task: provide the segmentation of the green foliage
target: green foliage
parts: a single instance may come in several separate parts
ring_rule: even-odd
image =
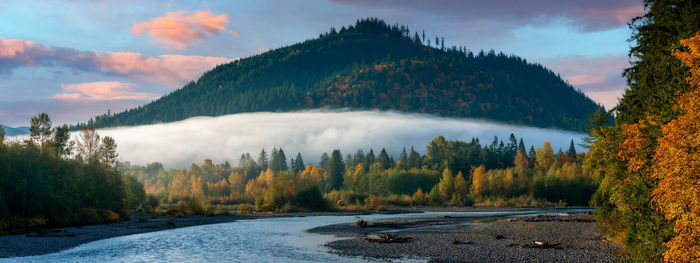
[[[336,149],[332,153],[330,159],[326,165],[326,177],[328,184],[328,190],[338,189],[342,186],[343,182],[343,174],[345,169],[343,160],[340,151]]]
[[[22,144],[14,142],[8,145],[0,143],[0,177],[0,210],[4,210],[3,214],[28,218],[42,217],[47,219],[47,224],[56,226],[88,224],[105,222],[115,218],[109,211],[118,213],[121,219],[129,217],[125,213],[125,191],[120,174],[112,169],[106,169],[104,165],[98,162],[81,163],[74,160],[65,159],[50,152],[40,150],[39,146],[32,144]],[[3,216],[0,221],[4,221],[7,217]]]
[[[539,64],[533,64],[519,57],[491,51],[474,53],[462,47],[441,48],[426,46],[412,36],[405,26],[390,26],[378,19],[364,19],[339,31],[333,30],[316,38],[218,66],[206,73],[199,79],[151,103],[113,115],[104,114],[85,124],[76,125],[73,129],[91,125],[102,127],[176,121],[196,116],[215,116],[235,113],[265,111],[284,111],[330,107],[344,107],[428,113],[454,117],[486,118],[510,123],[575,130],[584,130],[586,116],[596,109],[596,104],[564,81],[555,73]]]
[[[324,211],[329,209],[329,208],[324,199],[318,186],[310,186],[297,192],[294,201],[294,205],[298,207],[307,209],[313,211]]]

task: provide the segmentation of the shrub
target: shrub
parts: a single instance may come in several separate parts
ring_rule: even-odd
[[[238,209],[239,213],[244,214],[252,214],[253,210],[253,205],[246,203],[238,205]]]
[[[319,188],[316,186],[309,186],[297,192],[294,201],[295,206],[313,211],[324,211],[328,209],[328,206],[321,193]]]
[[[120,221],[120,216],[116,213],[110,210],[101,210],[100,212],[102,216],[103,222],[116,222]]]

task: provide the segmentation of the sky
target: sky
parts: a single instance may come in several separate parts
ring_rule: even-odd
[[[55,124],[74,123],[109,111],[116,112],[147,103],[180,87],[217,65],[315,37],[333,27],[339,28],[366,17],[378,17],[392,24],[403,24],[415,31],[425,31],[428,37],[443,36],[447,45],[462,45],[473,51],[492,49],[520,56],[531,62],[545,65],[593,99],[609,109],[615,106],[627,84],[620,74],[629,64],[627,55],[631,31],[626,24],[634,17],[643,14],[644,10],[641,0],[504,0],[490,1],[468,0],[435,0],[431,1],[399,0],[371,1],[366,0],[212,1],[59,0],[51,1],[0,0],[0,124],[27,127],[30,117],[47,111]]]

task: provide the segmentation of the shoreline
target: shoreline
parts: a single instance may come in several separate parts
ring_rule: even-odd
[[[259,213],[255,213],[248,215],[190,215],[183,217],[170,217],[147,219],[134,219],[122,222],[105,224],[39,229],[27,231],[20,234],[0,236],[0,258],[5,258],[34,256],[54,253],[73,248],[91,242],[116,237],[202,225],[224,223],[246,220],[279,217],[295,217],[337,215],[364,215],[374,213],[394,214],[403,213],[415,213],[420,211],[408,210],[376,211],[346,211],[324,212]]]
[[[386,261],[409,259],[427,260],[429,262],[617,262],[619,247],[612,243],[603,240],[601,234],[595,230],[592,216],[588,213],[583,214],[563,214],[539,216],[522,216],[494,219],[488,217],[470,216],[459,216],[404,218],[390,218],[368,222],[380,226],[362,228],[352,224],[340,224],[318,227],[308,231],[313,233],[338,236],[347,238],[323,245],[332,253],[344,256],[362,257]],[[366,238],[373,239],[382,233],[390,233],[393,237],[410,238],[408,242],[391,243],[369,242]]]
[[[249,215],[191,215],[180,218],[173,217],[146,219],[139,220],[135,218],[129,221],[107,224],[43,229],[23,234],[9,235],[0,236],[0,258],[25,257],[54,253],[73,248],[89,242],[116,237],[137,234],[201,225],[233,222],[241,220],[246,220],[276,217],[336,216],[358,216],[372,214],[394,214],[421,213],[425,211],[463,212],[514,211],[530,210],[534,209],[545,210],[556,210],[557,208],[483,207],[435,207],[405,208],[398,207],[385,211],[343,211],[321,212],[261,213],[256,213]]]

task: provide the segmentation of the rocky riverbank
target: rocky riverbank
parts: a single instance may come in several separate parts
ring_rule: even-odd
[[[519,217],[493,221],[487,216],[456,216],[417,218],[388,219],[372,222],[364,222],[365,227],[361,227],[356,224],[341,224],[321,227],[310,230],[310,232],[349,237],[349,239],[335,241],[327,244],[331,251],[340,255],[357,256],[389,260],[400,258],[410,258],[427,259],[431,262],[612,262],[617,259],[615,252],[618,248],[613,244],[602,240],[601,235],[594,229],[592,217],[588,214],[562,214],[553,216]],[[388,233],[395,237],[411,237],[409,242],[393,243],[369,242],[365,236],[376,238],[378,233]],[[475,221],[485,223],[470,223]]]

